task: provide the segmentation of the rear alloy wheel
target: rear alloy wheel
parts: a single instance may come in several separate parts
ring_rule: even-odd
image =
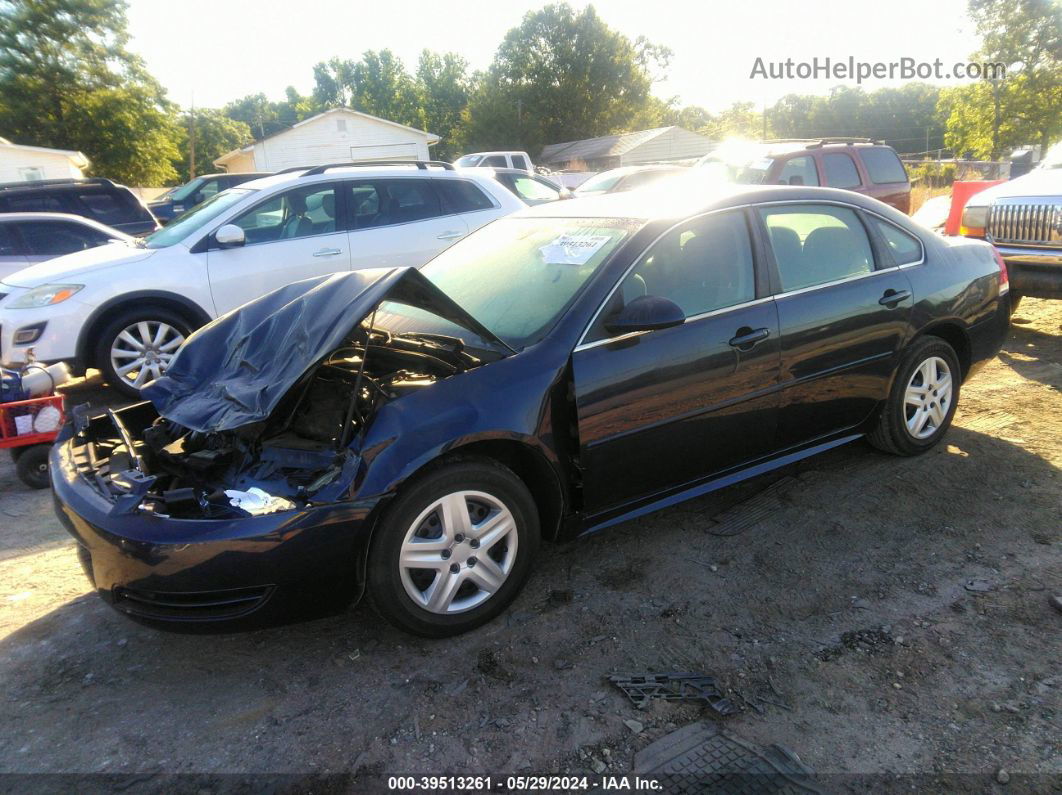
[[[961,373],[954,350],[945,341],[932,337],[926,337],[916,343],[907,354],[896,374],[890,395],[876,427],[868,436],[871,443],[884,451],[901,455],[915,455],[929,449],[941,439],[950,424],[956,409],[960,387]]]
[[[188,323],[178,315],[165,309],[148,309],[124,313],[106,328],[100,338],[96,354],[96,363],[109,384],[128,396],[137,397],[141,387],[163,375],[190,331]]]
[[[434,637],[455,635],[481,625],[499,613],[513,599],[528,576],[539,533],[537,510],[525,486],[511,471],[493,462],[476,460],[445,465],[425,476],[397,498],[379,527],[367,560],[369,592],[377,611],[397,626],[416,634]]]

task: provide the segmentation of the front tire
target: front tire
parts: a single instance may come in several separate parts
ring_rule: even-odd
[[[952,421],[959,399],[961,372],[957,357],[950,345],[936,337],[925,337],[915,342],[905,355],[896,373],[891,391],[876,426],[867,436],[870,443],[883,451],[898,455],[910,456],[922,453],[937,444],[946,432]]]
[[[388,509],[374,535],[367,562],[367,591],[377,612],[400,629],[426,637],[448,637],[474,629],[498,615],[513,601],[529,575],[540,537],[538,510],[526,486],[508,469],[488,459],[464,459],[440,466],[406,488]]]
[[[164,374],[177,350],[191,331],[190,324],[179,314],[161,307],[148,307],[124,311],[105,327],[100,335],[95,354],[95,362],[107,382],[124,395],[135,398],[139,397],[141,387]]]

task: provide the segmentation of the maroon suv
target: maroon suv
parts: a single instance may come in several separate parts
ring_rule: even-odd
[[[751,184],[783,184],[842,188],[871,196],[905,213],[909,213],[911,186],[905,169],[893,147],[866,139],[827,139],[788,139],[758,143],[740,142],[727,142],[699,160],[696,166],[712,170],[717,176],[732,182]]]

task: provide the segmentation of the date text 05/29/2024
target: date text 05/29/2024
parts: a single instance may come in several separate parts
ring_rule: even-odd
[[[504,778],[488,776],[389,776],[387,783],[390,791],[441,791],[490,792],[499,791],[504,784],[504,791],[565,792],[596,789],[604,791],[631,791],[652,792],[661,790],[663,785],[658,779],[631,775],[603,776],[596,780],[586,776],[524,775],[508,776]]]

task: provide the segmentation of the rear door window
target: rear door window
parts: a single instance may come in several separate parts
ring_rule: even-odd
[[[443,215],[442,205],[429,179],[392,179],[351,183],[354,224],[355,229],[371,228],[415,222]]]
[[[858,187],[861,183],[858,171],[853,160],[848,154],[840,153],[828,153],[823,156],[823,161],[827,186],[847,189]]]
[[[875,147],[873,148],[861,148],[859,152],[868,173],[871,182],[878,184],[903,183],[908,180],[903,164],[893,150],[883,147]]]
[[[816,186],[820,184],[813,156],[805,155],[788,159],[784,164],[778,178],[779,184],[794,185]]]
[[[854,210],[836,206],[807,204],[765,207],[759,210],[767,229],[778,270],[782,292],[788,292],[872,272],[874,268],[873,254],[867,233]]]

